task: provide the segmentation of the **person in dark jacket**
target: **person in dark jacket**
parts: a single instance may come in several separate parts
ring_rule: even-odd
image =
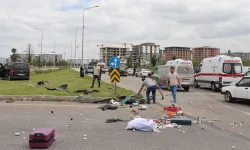
[[[135,76],[136,70],[136,68],[134,66],[133,72],[133,76]]]
[[[84,70],[82,66],[80,68],[80,77],[84,77]]]

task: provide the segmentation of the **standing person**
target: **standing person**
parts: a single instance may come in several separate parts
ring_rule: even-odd
[[[99,80],[101,80],[102,70],[102,68],[100,68],[100,73]]]
[[[172,93],[173,97],[173,101],[175,105],[176,103],[176,94],[178,86],[178,84],[181,89],[181,84],[178,73],[175,72],[174,67],[172,67],[171,66],[170,71],[167,76],[166,83],[166,87],[169,87],[170,84],[170,89]]]
[[[133,71],[133,77],[134,77],[136,72],[136,68],[134,66]]]
[[[82,66],[80,68],[80,77],[84,77],[84,70]]]
[[[155,105],[156,101],[156,93],[157,85],[152,78],[152,74],[150,73],[149,73],[147,78],[144,80],[142,85],[138,93],[139,96],[142,91],[145,85],[147,89],[146,91],[147,101],[148,104],[150,104],[150,94],[152,91],[153,102]]]
[[[98,63],[94,63],[93,72],[93,77],[92,86],[89,88],[93,88],[94,86],[95,81],[97,78],[98,84],[99,89],[100,87],[100,77],[99,79],[100,73],[100,67],[96,64]]]

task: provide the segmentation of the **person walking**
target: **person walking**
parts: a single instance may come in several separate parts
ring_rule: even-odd
[[[133,71],[133,77],[134,77],[136,72],[136,68],[134,66]]]
[[[176,73],[174,67],[172,67],[171,66],[170,71],[167,76],[166,83],[166,87],[169,87],[170,86],[171,93],[172,93],[174,105],[175,104],[177,103],[176,98],[176,94],[178,86],[178,84],[181,89],[181,84],[180,79],[178,73]]]
[[[158,84],[156,80],[154,80],[155,84],[156,82],[157,88],[162,97],[162,100],[164,100],[164,95],[161,89],[162,89],[162,85],[160,81]]]
[[[97,78],[98,84],[99,89],[100,87],[100,77],[99,79],[100,73],[100,67],[96,64],[98,63],[95,63],[93,69],[93,75],[92,86],[89,88],[93,88],[94,86],[95,81]]]
[[[146,86],[147,90],[146,89],[147,104],[150,104],[150,93],[152,93],[153,101],[154,105],[156,102],[156,92],[157,86],[156,82],[152,79],[152,75],[150,72],[147,77],[143,82],[143,83],[138,93],[138,95],[140,95],[144,87]]]
[[[84,70],[82,66],[80,68],[80,77],[84,77]]]

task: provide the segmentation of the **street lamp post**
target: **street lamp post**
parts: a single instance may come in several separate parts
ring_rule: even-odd
[[[77,31],[79,28],[83,28],[81,27],[76,27],[75,40],[75,46],[74,59],[74,70],[76,67],[75,68],[76,63],[75,60],[76,62],[75,58],[76,59],[77,45]]]
[[[41,31],[42,35],[41,33],[41,46],[40,44],[41,50],[40,63],[41,65],[42,59],[41,61],[42,55],[42,50],[43,46],[42,48],[43,42],[43,29],[35,28],[33,28],[33,29]]]
[[[100,6],[94,6],[92,7],[84,8],[83,11],[83,22],[82,29],[83,27],[82,32],[82,58],[81,63],[83,67],[83,54],[84,40],[84,14],[85,10],[86,10],[90,9],[95,8]]]

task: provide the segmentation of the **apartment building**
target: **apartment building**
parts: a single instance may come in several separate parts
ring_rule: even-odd
[[[179,59],[191,60],[192,58],[192,52],[190,47],[183,47],[173,46],[171,47],[165,47],[164,50],[161,50],[161,54],[162,58],[168,60],[172,60],[174,56]]]
[[[250,60],[250,53],[238,52],[234,52],[230,54],[230,56],[239,57],[243,60]]]
[[[35,54],[29,54],[27,52],[17,52],[16,54],[20,56],[21,61],[26,62],[28,62],[28,59],[29,55],[31,56],[31,60],[35,60],[36,59]]]
[[[43,53],[45,54],[40,55],[42,54],[38,55],[42,58],[40,59],[46,62],[54,62],[56,60],[58,62],[62,60],[62,54],[56,53]]]
[[[100,60],[106,64],[108,67],[109,65],[109,61],[111,57],[116,56],[122,59],[125,59],[127,55],[127,51],[129,51],[129,48],[117,47],[104,47],[100,48]]]
[[[193,60],[203,60],[204,58],[213,57],[214,57],[220,54],[220,48],[216,48],[208,46],[204,46],[202,47],[197,47],[192,49],[193,51]]]
[[[159,55],[160,45],[156,45],[155,43],[143,43],[139,45],[136,45],[132,46],[132,63],[133,65],[137,63],[140,63],[140,65],[145,65],[149,64],[151,59],[155,54],[158,59]]]

